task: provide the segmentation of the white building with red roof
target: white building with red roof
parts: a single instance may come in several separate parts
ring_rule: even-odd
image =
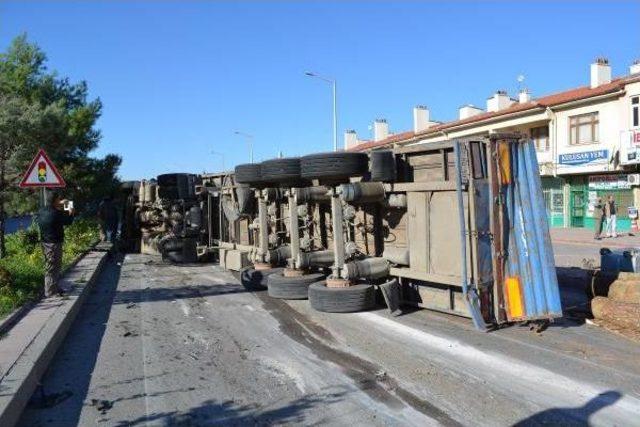
[[[617,203],[618,229],[622,231],[631,229],[628,207],[640,207],[640,113],[640,61],[631,65],[628,75],[612,79],[611,67],[606,59],[600,58],[590,65],[589,85],[533,99],[526,90],[521,91],[517,99],[512,99],[505,91],[498,91],[488,99],[486,110],[468,104],[459,108],[459,120],[443,123],[431,121],[425,107],[414,108],[414,130],[389,136],[387,122],[376,120],[383,126],[374,126],[374,140],[360,141],[352,130],[345,134],[345,148],[354,151],[372,150],[399,145],[426,144],[447,139],[488,135],[494,132],[517,131],[530,136],[536,143],[547,207],[551,225],[563,227],[594,227],[594,204],[597,198],[612,195]]]

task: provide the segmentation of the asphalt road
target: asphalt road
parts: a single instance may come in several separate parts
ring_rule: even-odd
[[[113,262],[105,271],[44,378],[42,393],[37,392],[19,423],[24,426],[231,425],[436,425],[585,425],[636,425],[640,417],[640,345],[572,318],[563,319],[539,335],[525,327],[508,327],[488,334],[475,331],[468,320],[420,310],[392,319],[383,309],[357,314],[326,314],[313,311],[306,301],[283,301],[271,299],[263,292],[247,292],[230,273],[212,265],[170,266],[161,264],[156,257],[129,254],[121,267]]]

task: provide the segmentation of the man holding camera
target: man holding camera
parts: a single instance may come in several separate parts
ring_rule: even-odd
[[[74,215],[74,210],[71,203],[61,197],[60,194],[54,191],[47,191],[45,195],[45,206],[40,209],[38,215],[38,221],[45,262],[44,294],[46,298],[63,292],[58,285],[62,261],[62,248],[64,240],[64,226],[70,225],[73,221]]]

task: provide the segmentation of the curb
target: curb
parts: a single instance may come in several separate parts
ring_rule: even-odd
[[[23,305],[12,312],[3,319],[0,323],[0,335],[2,335],[9,331],[22,317],[36,305],[38,301],[31,300],[27,302]]]
[[[28,301],[20,307],[16,308],[13,312],[10,313],[0,321],[0,336],[7,332],[27,313],[37,304],[43,299],[41,298]],[[66,267],[62,271],[61,277],[63,278],[67,273],[69,271],[76,266],[78,262],[90,252],[95,251],[101,251],[100,247],[100,242],[95,242],[91,247],[75,257],[73,261]]]
[[[80,282],[75,282],[68,300],[57,308],[34,338],[26,347],[20,356],[13,365],[0,380],[0,425],[10,427],[16,424],[50,362],[59,348],[85,300],[101,272],[109,254],[107,251],[95,250],[88,252],[83,259],[95,258],[95,268],[90,277],[84,285]],[[74,272],[77,265],[68,270],[63,280]]]

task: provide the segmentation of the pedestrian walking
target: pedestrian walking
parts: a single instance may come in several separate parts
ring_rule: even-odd
[[[616,206],[615,201],[612,195],[609,195],[605,206],[607,215],[606,228],[606,237],[612,237],[616,238],[617,234],[616,230],[617,224]]]
[[[602,235],[604,225],[606,217],[603,203],[602,198],[598,198],[594,206],[595,228],[595,233],[594,237],[597,241],[602,239],[601,235]]]
[[[98,210],[98,216],[100,221],[103,240],[108,242],[115,243],[117,235],[119,220],[118,210],[111,196],[106,196],[100,204]]]
[[[40,209],[38,213],[38,222],[45,263],[44,294],[46,298],[56,294],[61,294],[62,290],[58,287],[58,282],[61,270],[62,256],[62,250],[64,239],[64,226],[70,225],[73,221],[74,213],[73,207],[66,211],[64,210],[68,200],[63,199],[57,192],[50,191],[45,194],[45,206]]]

